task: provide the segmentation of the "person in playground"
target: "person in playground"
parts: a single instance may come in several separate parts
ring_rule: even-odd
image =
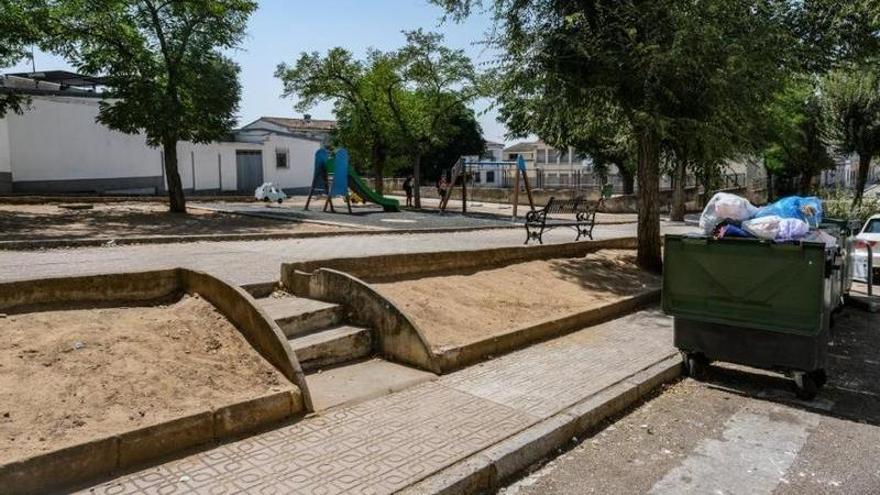
[[[412,175],[409,175],[405,180],[403,184],[403,189],[405,193],[406,199],[406,207],[413,207],[413,185],[414,179]]]
[[[448,183],[444,173],[440,178],[437,185],[438,193],[440,197],[441,201],[445,198],[447,193],[448,187]]]

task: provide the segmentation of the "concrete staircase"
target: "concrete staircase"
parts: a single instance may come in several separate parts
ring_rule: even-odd
[[[306,376],[314,405],[317,410],[365,400],[397,391],[412,385],[436,378],[434,374],[410,368],[376,358],[370,359],[373,354],[373,335],[372,330],[346,324],[347,316],[341,306],[314,300],[276,293],[267,297],[257,298],[257,302],[279,326],[287,338]]]

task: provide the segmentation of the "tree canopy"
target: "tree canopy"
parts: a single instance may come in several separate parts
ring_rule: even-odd
[[[791,44],[781,19],[787,13],[780,2],[753,0],[709,0],[698,2],[679,0],[599,0],[585,1],[533,0],[494,0],[491,4],[498,26],[490,40],[506,53],[494,77],[502,118],[516,132],[533,132],[543,137],[557,136],[562,143],[597,126],[583,127],[583,123],[609,112],[620,117],[617,128],[633,136],[638,164],[639,203],[639,265],[658,272],[661,267],[659,225],[659,160],[662,139],[673,136],[672,129],[709,129],[712,135],[721,135],[738,140],[778,86],[778,75],[786,66],[789,54],[783,49]],[[484,5],[479,0],[434,0],[454,16],[462,17]]]
[[[364,60],[356,59],[352,53],[342,48],[333,48],[323,56],[317,52],[302,53],[294,65],[280,64],[275,73],[284,85],[283,96],[296,98],[295,108],[304,112],[319,102],[328,101],[333,103],[338,125],[335,142],[348,148],[356,162],[369,162],[376,179],[377,190],[381,193],[383,175],[395,169],[408,168],[407,163],[414,163],[416,178],[424,176],[420,169],[422,158],[429,154],[434,161],[458,149],[458,156],[472,152],[473,133],[480,129],[467,104],[479,94],[475,86],[476,70],[462,51],[449,49],[442,44],[442,35],[420,31],[405,32],[406,44],[400,50],[388,52],[370,50]]]
[[[14,64],[29,56],[28,46],[42,42],[45,37],[41,35],[41,30],[48,14],[40,3],[32,0],[0,0],[0,68]],[[22,112],[28,101],[26,97],[13,89],[7,88],[0,92],[0,119],[9,111],[18,113]]]
[[[880,73],[876,66],[865,64],[834,70],[823,78],[821,94],[822,102],[833,140],[840,152],[858,154],[859,162],[854,200],[854,207],[861,202],[872,158],[880,154]]]
[[[113,129],[128,133],[144,132],[150,145],[163,147],[164,165],[171,211],[185,213],[185,200],[177,166],[177,145],[178,141],[208,142],[223,137],[234,126],[241,90],[238,78],[239,67],[221,52],[238,46],[244,35],[248,18],[256,7],[256,2],[249,0],[65,0],[53,2],[58,25],[56,49],[65,55],[83,73],[104,75],[112,99],[102,102],[98,120]]]

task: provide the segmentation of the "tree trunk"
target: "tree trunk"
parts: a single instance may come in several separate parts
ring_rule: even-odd
[[[622,181],[623,195],[632,195],[634,192],[634,177],[631,171],[622,164],[617,164],[618,172],[620,174]]]
[[[685,196],[686,176],[687,169],[686,164],[686,160],[682,159],[677,159],[673,177],[673,184],[672,203],[670,211],[670,220],[679,222],[684,221],[686,210],[685,206],[686,200]]]
[[[861,205],[864,191],[866,184],[871,162],[871,154],[863,154],[859,153],[859,166],[857,176],[856,188],[853,203],[853,207]]]
[[[167,184],[169,200],[169,211],[173,213],[186,213],[185,197],[178,169],[177,144],[177,139],[172,137],[163,139],[163,145],[164,167]]]
[[[380,146],[373,146],[373,170],[375,178],[375,190],[379,195],[383,195],[384,187],[384,172],[386,156],[384,149]]]
[[[638,180],[639,184],[638,201],[638,223],[637,232],[638,242],[637,263],[641,268],[659,274],[662,270],[660,224],[659,197],[659,140],[656,134],[651,130],[643,129],[638,133]]]
[[[413,185],[414,191],[414,208],[419,209],[421,208],[420,194],[421,182],[421,167],[422,153],[417,152],[414,158],[413,173],[413,177],[414,181]]]
[[[810,194],[812,187],[812,182],[813,176],[807,172],[801,174],[800,189],[800,194],[803,196],[807,196]]]

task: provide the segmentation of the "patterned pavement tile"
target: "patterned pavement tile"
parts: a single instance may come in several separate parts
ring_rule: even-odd
[[[506,355],[441,378],[439,383],[542,418],[550,416],[582,399],[655,363],[674,353],[672,342],[672,319],[663,315],[658,309],[640,312]]]
[[[316,494],[359,493],[391,493],[533,424],[538,418],[472,395],[434,383],[427,383],[408,390],[347,408],[338,409],[263,434],[225,445],[103,484],[82,493],[113,494],[174,494],[293,493]]]

